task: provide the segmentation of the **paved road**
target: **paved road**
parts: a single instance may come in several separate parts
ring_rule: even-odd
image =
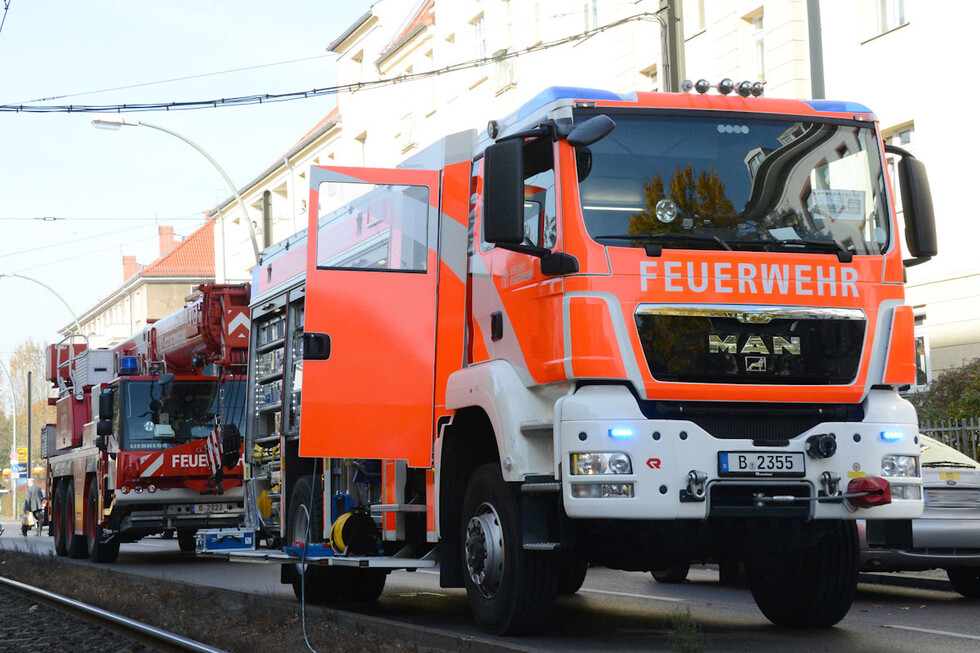
[[[966,600],[944,586],[942,573],[921,574],[900,586],[881,584],[876,574],[863,576],[858,597],[848,616],[836,628],[816,631],[781,630],[772,626],[758,611],[747,588],[718,586],[716,571],[709,567],[695,567],[683,585],[659,585],[646,574],[618,572],[602,569],[590,570],[585,586],[576,596],[560,598],[551,630],[539,637],[499,640],[509,645],[530,649],[583,653],[600,649],[611,651],[643,651],[667,649],[666,629],[677,618],[689,613],[709,651],[887,650],[891,652],[933,650],[974,652],[980,649],[980,620],[975,619],[979,602]],[[122,545],[117,570],[280,597],[292,597],[291,588],[279,584],[278,566],[200,559],[178,552],[176,541],[148,538],[139,543]],[[435,572],[400,572],[391,574],[383,597],[375,604],[358,610],[365,614],[463,634],[484,637],[471,621],[463,590],[440,590]],[[51,537],[24,537],[9,528],[0,541],[2,547],[30,548],[44,556],[53,548]],[[882,575],[886,581],[896,581],[895,577]]]

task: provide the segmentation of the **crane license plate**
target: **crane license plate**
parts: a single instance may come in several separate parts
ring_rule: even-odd
[[[803,452],[739,452],[719,452],[719,476],[766,477],[801,477],[805,475],[805,458]]]
[[[221,513],[226,512],[227,509],[225,504],[221,503],[205,503],[201,504],[194,504],[193,511],[195,514],[210,513]]]

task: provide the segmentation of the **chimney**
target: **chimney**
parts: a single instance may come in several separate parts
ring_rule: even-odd
[[[173,226],[158,226],[159,240],[159,253],[161,256],[173,248],[175,244],[174,235],[174,230]]]
[[[135,256],[131,256],[123,255],[123,282],[127,281],[138,273],[141,267],[137,261]]]

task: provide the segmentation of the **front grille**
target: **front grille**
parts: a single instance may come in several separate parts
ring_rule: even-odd
[[[861,422],[865,416],[861,404],[796,404],[699,402],[643,402],[642,406],[645,416],[651,419],[681,419],[693,422],[717,439],[751,439],[754,443],[764,446],[785,446],[789,440],[824,422]]]
[[[866,320],[862,312],[851,309],[776,309],[754,308],[710,309],[695,307],[640,306],[635,315],[635,321],[650,373],[659,382],[680,382],[791,385],[843,385],[853,382],[858,372],[865,338]]]

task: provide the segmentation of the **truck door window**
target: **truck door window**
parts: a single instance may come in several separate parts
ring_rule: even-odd
[[[524,227],[525,237],[530,244],[548,249],[553,248],[556,242],[557,216],[555,196],[555,180],[553,146],[549,139],[534,139],[525,144],[524,153]]]
[[[320,185],[320,214],[316,237],[317,267],[321,269],[335,268],[408,272],[425,272],[427,267],[429,190],[426,186],[395,185],[339,182],[325,182]]]

